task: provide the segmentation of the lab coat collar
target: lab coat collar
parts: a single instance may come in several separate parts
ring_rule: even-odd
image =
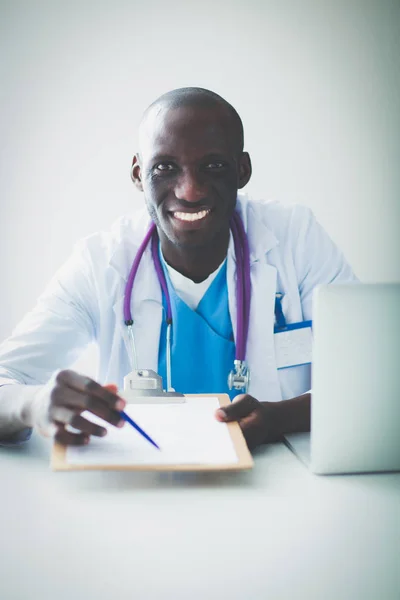
[[[268,252],[279,244],[277,239],[272,231],[262,219],[261,214],[257,214],[257,203],[251,203],[246,195],[239,194],[237,200],[237,204],[236,208],[242,220],[248,238],[250,257],[250,264],[263,260]],[[231,258],[236,262],[232,234],[227,254],[231,253]]]
[[[117,221],[112,228],[112,233],[116,238],[118,244],[115,250],[110,256],[109,264],[122,278],[126,282],[128,278],[135,256],[151,224],[151,220],[146,209],[142,209],[133,216],[123,218]],[[148,246],[145,251],[143,258],[150,257],[151,253],[150,246]]]

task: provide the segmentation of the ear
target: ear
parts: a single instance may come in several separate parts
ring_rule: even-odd
[[[251,177],[252,172],[252,168],[250,156],[247,152],[243,152],[239,159],[239,165],[238,163],[239,168],[238,181],[238,189],[242,189],[249,181]]]
[[[143,186],[141,176],[141,170],[139,154],[137,152],[132,159],[131,174],[131,178],[136,187],[141,191],[143,191]]]

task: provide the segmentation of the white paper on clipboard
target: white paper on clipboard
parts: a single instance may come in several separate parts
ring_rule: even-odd
[[[160,446],[161,451],[155,448],[130,425],[126,423],[122,429],[115,428],[89,413],[83,413],[83,416],[106,427],[109,433],[103,438],[91,437],[90,443],[86,446],[75,447],[69,446],[66,452],[66,462],[71,465],[134,465],[191,464],[234,464],[238,462],[238,457],[226,424],[218,422],[213,415],[220,405],[217,397],[188,397],[184,403],[148,404],[128,404],[124,411]]]

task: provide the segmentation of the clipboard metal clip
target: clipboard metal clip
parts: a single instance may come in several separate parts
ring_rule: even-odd
[[[130,372],[124,378],[124,390],[118,394],[129,403],[138,403],[142,404],[147,403],[157,404],[174,403],[181,403],[185,402],[185,398],[183,394],[173,391],[175,390],[164,391],[162,385],[162,377],[154,371],[150,369],[138,369]]]

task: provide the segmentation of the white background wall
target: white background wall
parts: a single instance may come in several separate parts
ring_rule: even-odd
[[[187,1],[170,0],[90,1],[0,0],[0,282],[0,340],[6,336],[35,300],[78,238],[99,229],[107,229],[114,219],[144,202],[129,180],[130,159],[137,146],[137,124],[145,107],[161,93],[176,87],[193,85],[209,88],[221,94],[236,107],[244,120],[246,148],[252,155],[254,174],[247,191],[257,196],[307,204],[343,250],[359,276],[366,281],[400,281],[400,168],[400,1],[383,0],[219,0]]]

